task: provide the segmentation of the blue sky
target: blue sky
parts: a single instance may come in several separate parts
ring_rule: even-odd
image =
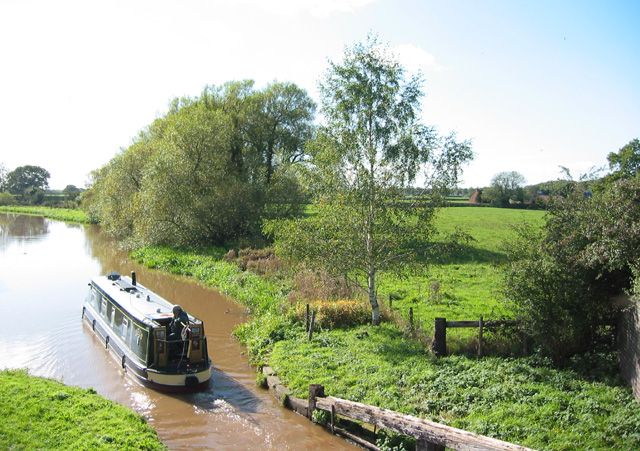
[[[516,170],[531,184],[560,177],[559,165],[568,167],[577,176],[592,167],[606,165],[606,156],[640,134],[640,1],[500,1],[278,0],[274,1],[230,0],[137,0],[87,1],[0,0],[0,162],[10,169],[25,164],[41,165],[51,172],[50,186],[62,189],[66,184],[85,185],[88,172],[107,162],[143,128],[164,111],[172,97],[198,94],[205,85],[248,78],[263,84],[276,80],[296,82],[317,99],[316,83],[326,69],[328,59],[339,59],[345,46],[364,39],[372,31],[388,43],[409,71],[421,70],[425,78],[424,121],[445,133],[456,130],[460,138],[471,139],[477,158],[465,169],[463,186],[486,186],[496,172]]]

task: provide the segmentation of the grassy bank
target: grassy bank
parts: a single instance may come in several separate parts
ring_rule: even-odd
[[[222,260],[223,250],[218,249],[203,253],[155,247],[136,251],[132,256],[148,266],[193,277],[207,285],[218,287],[250,308],[254,312],[253,320],[239,327],[236,334],[247,347],[251,361],[257,365],[269,363],[297,396],[306,397],[309,383],[323,383],[329,394],[430,418],[479,433],[541,449],[640,449],[640,410],[629,389],[622,387],[615,375],[615,360],[609,356],[596,356],[577,361],[568,369],[553,369],[548,362],[535,358],[470,358],[459,356],[435,359],[402,327],[388,323],[376,328],[365,326],[317,331],[312,341],[307,340],[301,323],[295,319],[287,295],[292,286],[291,275],[280,274],[267,278],[239,269],[238,265]],[[395,292],[394,310],[402,315],[411,305],[427,329],[432,317],[443,316],[452,319],[472,319],[482,314],[486,317],[508,316],[512,313],[499,297],[500,265],[505,261],[500,239],[512,233],[511,226],[523,221],[541,224],[543,213],[534,211],[461,208],[444,209],[438,219],[439,230],[451,230],[461,227],[475,239],[449,260],[439,262],[427,272],[402,279],[385,276],[382,295]],[[426,291],[434,278],[438,278],[441,287],[438,298]]]
[[[69,449],[84,450],[109,449],[150,450],[165,449],[152,428],[145,423],[144,419],[126,408],[103,398],[90,389],[86,390],[75,387],[68,387],[56,381],[29,376],[25,371],[0,371],[0,449]]]
[[[28,215],[41,216],[57,220],[80,223],[89,223],[91,222],[84,211],[76,209],[71,209],[47,207],[35,206],[0,206],[0,212],[15,213]]]
[[[388,324],[376,328],[367,326],[346,330],[323,331],[308,342],[303,333],[276,343],[270,357],[270,364],[296,396],[306,397],[310,383],[323,383],[330,395],[375,405],[418,416],[537,449],[640,449],[640,410],[629,389],[618,385],[615,379],[587,373],[593,360],[576,361],[573,368],[561,370],[552,368],[549,362],[534,358],[505,358],[491,357],[476,359],[457,356],[436,359],[416,342],[406,338],[397,327]],[[600,368],[612,362],[597,362],[596,366]]]

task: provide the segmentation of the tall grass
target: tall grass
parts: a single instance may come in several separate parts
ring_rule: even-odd
[[[263,278],[258,275],[248,271],[242,271],[236,264],[221,260],[226,251],[221,248],[212,248],[205,250],[174,249],[160,246],[152,246],[136,250],[131,253],[132,258],[148,267],[162,270],[176,274],[191,276],[205,285],[214,287],[250,308],[253,313],[276,312],[284,300],[287,289],[282,284]]]

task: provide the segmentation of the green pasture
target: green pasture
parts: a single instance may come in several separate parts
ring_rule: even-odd
[[[441,240],[458,228],[474,238],[471,242],[463,246],[454,254],[431,264],[426,264],[415,272],[401,277],[388,274],[382,275],[380,292],[383,304],[389,305],[389,296],[392,300],[392,310],[406,319],[412,307],[415,320],[426,333],[431,334],[435,317],[444,317],[450,320],[477,320],[481,315],[485,319],[498,319],[512,317],[512,312],[501,290],[501,268],[506,260],[505,243],[516,236],[515,227],[525,223],[535,226],[542,226],[545,212],[536,210],[507,209],[483,207],[469,207],[461,208],[451,207],[440,210],[435,221],[439,234],[437,239]],[[450,332],[450,342],[453,346],[458,341],[462,343],[477,333],[471,330],[459,329]]]

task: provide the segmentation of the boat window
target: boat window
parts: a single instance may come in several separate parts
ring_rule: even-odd
[[[148,330],[142,327],[136,323],[132,321],[132,332],[129,339],[129,346],[132,351],[145,363],[147,358],[148,334]]]
[[[107,299],[103,297],[101,303],[100,314],[101,312],[102,316],[106,318],[107,316]]]
[[[110,318],[110,323],[112,330],[114,327],[114,323],[115,315],[116,311],[114,307],[109,302]]]
[[[118,308],[114,306],[114,311],[112,314],[112,327],[117,331],[121,331],[121,328],[124,316],[121,310]]]
[[[98,311],[99,311],[100,305],[100,297],[95,288],[91,287],[87,295],[86,302],[89,304]]]
[[[123,339],[127,342],[127,340],[129,329],[129,320],[126,316],[122,318],[121,331],[121,335]]]

